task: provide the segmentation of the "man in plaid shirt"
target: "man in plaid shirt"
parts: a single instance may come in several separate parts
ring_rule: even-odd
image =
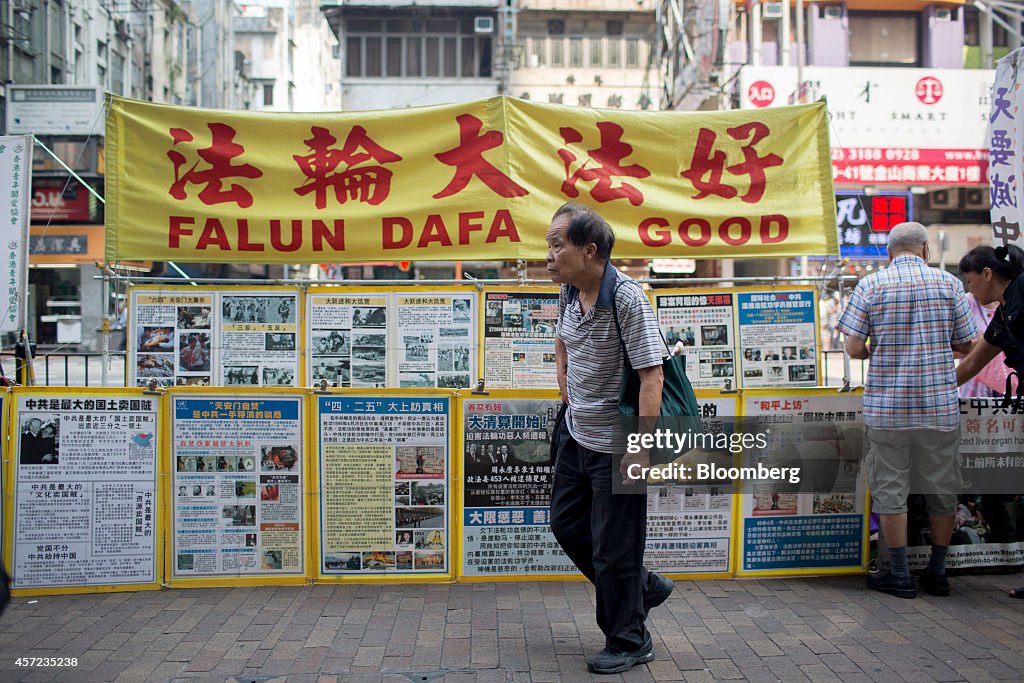
[[[846,337],[846,349],[852,358],[871,359],[864,393],[865,461],[867,480],[891,561],[889,573],[868,575],[867,587],[903,598],[916,598],[915,585],[909,573],[906,554],[907,502],[913,470],[916,491],[924,492],[930,521],[932,545],[928,566],[918,579],[922,589],[933,595],[949,595],[949,584],[945,572],[945,559],[954,524],[957,494],[962,484],[957,463],[960,419],[953,351],[967,353],[977,332],[961,282],[948,273],[928,266],[929,251],[926,230],[920,223],[899,223],[890,233],[888,246],[890,267],[866,277],[858,284],[837,327]]]

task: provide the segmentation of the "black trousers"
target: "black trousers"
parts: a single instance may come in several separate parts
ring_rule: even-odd
[[[563,420],[552,436],[558,450],[550,508],[552,532],[566,554],[596,588],[596,622],[606,636],[606,648],[627,651],[641,647],[649,636],[644,624],[646,616],[643,606],[643,592],[654,589],[657,579],[642,566],[646,535],[647,495],[612,494],[612,455],[581,446],[571,435]]]

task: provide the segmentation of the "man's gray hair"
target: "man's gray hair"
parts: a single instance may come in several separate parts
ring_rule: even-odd
[[[926,228],[921,224],[917,222],[904,222],[893,227],[889,235],[888,246],[889,250],[893,252],[902,251],[917,251],[920,247],[928,242],[928,234]]]

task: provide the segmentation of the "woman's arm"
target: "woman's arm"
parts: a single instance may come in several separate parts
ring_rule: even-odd
[[[993,345],[981,337],[974,345],[970,351],[956,367],[956,373],[957,385],[960,386],[974,377],[990,362],[997,356],[1000,351],[999,347]]]

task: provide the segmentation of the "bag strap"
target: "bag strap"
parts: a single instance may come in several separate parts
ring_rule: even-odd
[[[1016,371],[1012,371],[1006,376],[1005,393],[1000,408],[1005,409],[1009,408],[1014,402],[1012,380],[1015,376],[1018,383],[1016,401],[1018,404],[1024,406],[1024,383],[1020,374]]]
[[[617,308],[617,292],[622,285],[629,283],[634,281],[627,279],[618,281],[613,289],[612,304],[612,309],[615,323],[623,353],[624,361],[627,367],[632,368],[624,342],[622,335],[622,331]],[[666,339],[658,324],[657,329],[662,340],[668,356],[672,355]]]

